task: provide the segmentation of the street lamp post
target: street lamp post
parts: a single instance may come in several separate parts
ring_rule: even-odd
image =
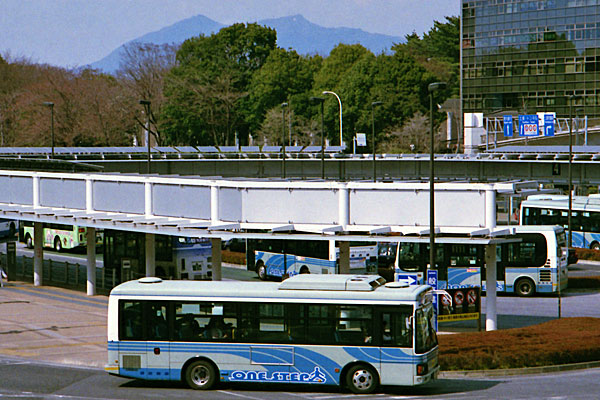
[[[321,177],[323,180],[325,176],[324,159],[324,150],[325,146],[324,139],[324,98],[318,97],[311,97],[311,101],[315,102],[319,102],[321,107]]]
[[[51,113],[51,159],[54,159],[54,149],[55,145],[54,134],[54,110],[53,112],[54,107],[54,103],[52,102],[44,102],[43,104],[46,106],[50,107]]]
[[[340,97],[335,93],[331,91],[324,91],[321,93],[326,94],[330,94],[334,95],[337,99],[339,104],[340,112],[339,124],[340,128],[340,146],[343,146],[343,138],[342,119],[342,103]]]
[[[429,213],[430,219],[430,269],[435,269],[435,223],[434,190],[434,133],[433,110],[433,95],[435,91],[446,88],[446,83],[442,82],[436,82],[429,84],[428,89],[430,96],[430,186],[430,209]]]
[[[281,104],[282,110],[282,178],[286,178],[286,166],[285,161],[286,163],[285,134],[285,107],[289,106],[287,104],[289,103],[285,102]]]
[[[151,102],[148,100],[141,99],[143,100],[139,100],[139,104],[143,105],[145,110],[146,118],[146,135],[147,155],[147,174],[151,174],[151,157],[150,134],[150,108]]]
[[[372,161],[373,171],[373,182],[376,182],[376,176],[377,178],[376,169],[376,145],[375,132],[374,111],[374,107],[382,104],[382,102],[380,101],[376,101],[371,103],[372,125],[372,135],[373,157]]]

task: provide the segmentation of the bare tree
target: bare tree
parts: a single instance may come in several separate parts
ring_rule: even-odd
[[[150,131],[155,135],[157,143],[161,144],[161,138],[158,118],[165,102],[165,96],[163,91],[166,73],[176,64],[176,54],[177,46],[168,44],[159,45],[147,43],[132,42],[124,46],[124,51],[117,74],[122,85],[128,91],[130,96],[139,100],[146,100],[151,102],[149,119],[151,124]],[[143,109],[139,108],[139,112],[135,114],[135,119],[141,127],[145,128],[147,118],[141,114]]]

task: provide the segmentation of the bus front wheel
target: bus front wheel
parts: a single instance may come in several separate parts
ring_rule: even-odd
[[[216,379],[216,374],[215,369],[211,363],[203,360],[199,360],[190,364],[186,370],[186,382],[192,389],[199,390],[207,390],[214,386]]]
[[[54,242],[54,250],[57,252],[61,252],[62,250],[62,243],[60,237],[55,237]]]
[[[259,278],[264,281],[267,279],[267,275],[266,266],[261,262],[258,266],[257,273]]]
[[[529,297],[533,295],[534,291],[534,284],[530,279],[524,278],[519,280],[518,280],[515,285],[515,291],[519,296],[524,297]]]
[[[369,394],[374,392],[378,385],[378,379],[374,370],[368,366],[359,364],[352,367],[348,370],[346,377],[346,384],[351,391],[356,394]]]

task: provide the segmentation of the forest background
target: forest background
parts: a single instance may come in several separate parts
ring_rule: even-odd
[[[71,70],[4,56],[0,58],[0,146],[50,146],[50,102],[54,113],[55,146],[129,146],[142,143],[144,125],[149,121],[154,144],[163,145],[280,145],[285,134],[287,145],[320,145],[321,116],[326,137],[333,146],[339,144],[339,105],[334,96],[324,95],[322,91],[332,91],[339,95],[343,104],[343,137],[350,150],[353,136],[358,132],[376,132],[377,153],[429,152],[429,84],[438,81],[447,82],[446,89],[436,93],[436,105],[459,95],[459,17],[447,17],[445,22],[435,21],[433,27],[420,38],[416,33],[406,36],[406,42],[393,45],[390,54],[374,54],[361,45],[338,44],[326,58],[318,55],[299,55],[295,50],[278,48],[276,30],[255,24],[233,24],[212,35],[192,37],[179,45],[128,44],[116,75],[110,75],[91,69]],[[435,152],[447,150],[444,133],[436,130]],[[446,118],[446,113],[434,113],[436,126]],[[150,103],[148,109],[140,104],[140,99]],[[320,102],[315,97],[323,98],[323,116]],[[370,140],[365,152],[372,151]]]

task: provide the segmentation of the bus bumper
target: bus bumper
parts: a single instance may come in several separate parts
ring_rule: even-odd
[[[414,380],[414,384],[417,385],[425,384],[429,382],[431,382],[437,379],[439,374],[440,367],[438,366],[431,371],[427,374],[422,376],[415,376]]]

